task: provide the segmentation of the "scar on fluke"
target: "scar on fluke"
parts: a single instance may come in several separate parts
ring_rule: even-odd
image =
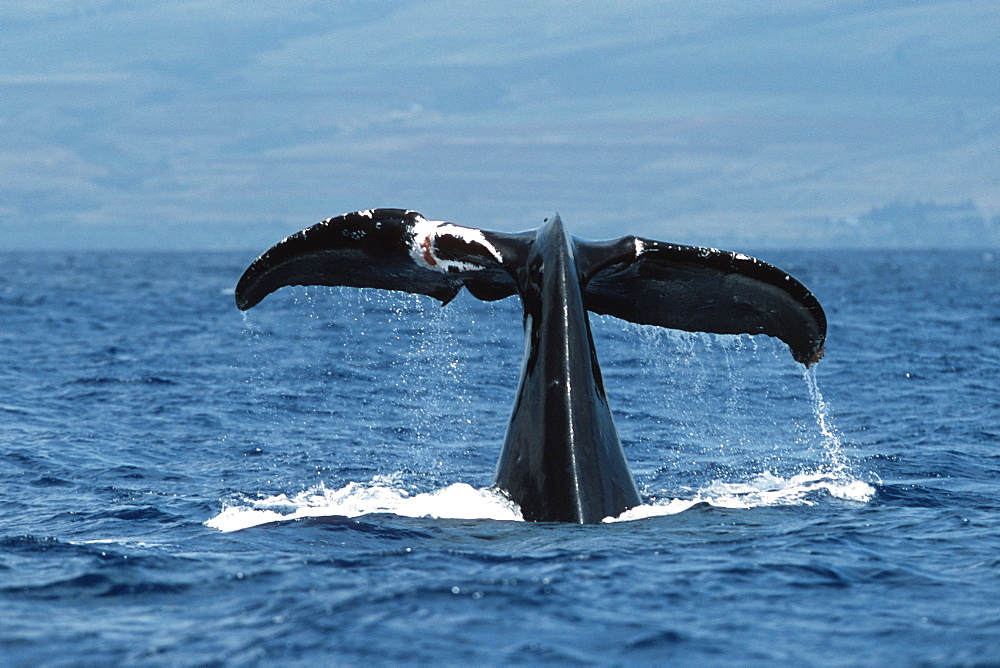
[[[329,219],[282,240],[254,261],[240,278],[235,299],[241,311],[253,307],[273,291],[292,284],[378,288],[428,295],[447,305],[463,287],[478,299],[490,301],[518,295],[522,303],[526,346],[521,376],[493,483],[519,506],[526,520],[596,523],[642,503],[610,413],[587,311],[644,324],[689,331],[725,334],[766,334],[784,341],[796,361],[808,366],[822,358],[827,321],[820,303],[800,282],[774,266],[740,253],[667,243],[631,236],[605,241],[589,241],[570,237],[557,214],[536,230],[517,233],[492,232],[427,219],[412,210],[372,209]]]

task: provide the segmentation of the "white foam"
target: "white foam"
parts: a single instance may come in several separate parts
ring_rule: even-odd
[[[867,503],[874,495],[875,489],[867,483],[835,473],[814,472],[799,474],[786,479],[766,472],[747,483],[729,483],[715,482],[697,491],[692,499],[669,499],[630,509],[617,518],[606,518],[604,522],[627,521],[680,513],[696,505],[704,503],[717,507],[735,509],[746,509],[768,506],[814,506],[816,492],[823,492],[835,498],[856,503]]]
[[[419,517],[439,519],[478,519],[524,521],[517,506],[493,488],[478,489],[461,482],[431,492],[411,494],[395,485],[391,477],[378,476],[369,483],[352,482],[334,491],[320,484],[290,497],[283,494],[224,506],[219,514],[205,522],[206,526],[227,532],[275,522],[289,521],[311,517],[357,517],[369,514],[386,513],[404,517]],[[695,492],[691,498],[672,498],[633,508],[616,518],[606,518],[604,522],[622,522],[681,513],[696,505],[706,503],[720,508],[746,509],[764,506],[814,505],[817,491],[841,500],[860,503],[868,502],[874,496],[875,489],[865,482],[833,473],[815,472],[784,478],[766,473],[746,483],[729,483],[715,482]]]
[[[233,531],[272,522],[289,521],[303,518],[337,516],[356,517],[376,513],[388,513],[406,517],[466,519],[522,520],[519,509],[505,497],[491,488],[477,489],[467,484],[457,483],[435,491],[413,495],[393,485],[391,478],[377,477],[369,483],[352,482],[339,489],[330,490],[320,485],[290,497],[284,494],[225,506],[219,514],[205,522],[207,526],[224,531]]]

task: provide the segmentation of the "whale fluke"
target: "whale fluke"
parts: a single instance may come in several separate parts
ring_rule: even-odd
[[[826,316],[817,299],[796,279],[774,266],[747,255],[714,249],[671,244],[634,237],[625,237],[616,241],[602,242],[578,242],[578,255],[591,267],[586,270],[585,307],[592,312],[614,316],[631,322],[687,331],[723,334],[764,334],[777,338],[788,345],[796,361],[809,366],[822,357],[826,331]]]
[[[631,236],[598,243],[569,237],[557,215],[538,230],[518,233],[494,232],[428,220],[418,213],[399,209],[372,209],[331,218],[282,240],[249,265],[236,287],[236,303],[241,310],[250,309],[281,286],[316,285],[377,288],[429,295],[447,305],[464,286],[473,296],[486,301],[519,295],[524,311],[526,350],[520,383],[494,482],[519,505],[526,520],[597,522],[641,503],[611,417],[586,312],[612,315],[636,323],[692,331],[725,334],[766,334],[785,342],[796,360],[808,366],[821,358],[827,329],[824,311],[815,297],[796,279],[768,263],[739,253],[673,244]]]
[[[637,323],[696,332],[727,334],[765,334],[785,341],[797,361],[810,365],[822,355],[826,326],[824,311],[814,296],[798,280],[770,264],[739,253],[674,244],[628,236],[609,242],[572,239],[587,310]],[[313,285],[378,288],[428,295],[447,305],[464,285],[474,296],[487,302],[508,297],[518,292],[513,277],[536,233],[499,233],[428,220],[416,212],[398,209],[372,209],[331,218],[283,239],[253,262],[237,284],[236,303],[245,311],[282,286]]]

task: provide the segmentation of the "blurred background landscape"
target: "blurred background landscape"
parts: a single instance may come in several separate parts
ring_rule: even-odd
[[[277,239],[329,216],[370,207],[401,207],[460,224],[508,231],[532,228],[557,211],[577,236],[606,239],[629,232],[676,242],[734,248],[978,248],[1000,246],[1000,5],[992,1],[695,3],[691,2],[366,2],[226,3],[174,0],[142,2],[5,0],[0,12],[0,249],[264,249]]]

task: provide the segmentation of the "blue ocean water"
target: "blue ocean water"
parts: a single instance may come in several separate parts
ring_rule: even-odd
[[[984,252],[830,252],[760,254],[803,280],[824,303],[830,322],[827,357],[808,374],[772,339],[687,334],[592,318],[615,420],[646,504],[618,520],[595,526],[531,524],[488,489],[516,385],[522,347],[519,307],[513,299],[486,305],[465,295],[443,309],[430,299],[377,291],[293,288],[274,294],[244,318],[233,305],[233,285],[253,254],[4,253],[0,259],[0,665],[148,664],[570,664],[829,665],[996,664],[1000,659],[1000,258]]]

